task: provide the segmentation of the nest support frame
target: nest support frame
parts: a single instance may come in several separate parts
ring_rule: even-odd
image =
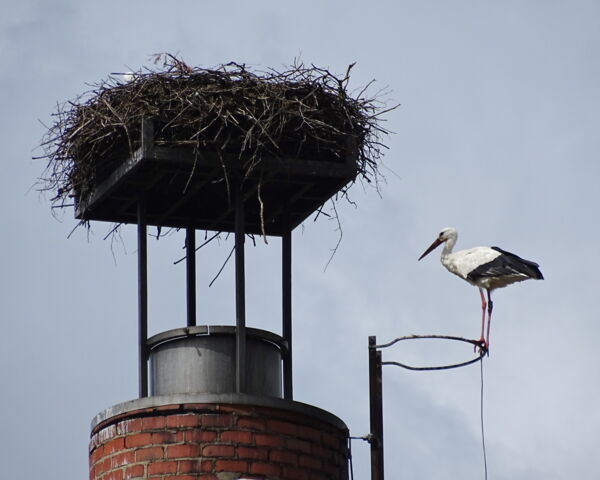
[[[150,118],[143,118],[141,132],[141,145],[106,178],[102,180],[86,200],[76,200],[75,217],[82,221],[98,220],[119,223],[138,223],[137,203],[140,197],[144,198],[147,225],[235,232],[235,191],[240,189],[245,211],[245,233],[282,236],[287,229],[293,229],[347,185],[355,180],[358,172],[356,140],[347,136],[345,158],[340,162],[305,159],[269,157],[261,159],[253,169],[244,169],[238,156],[209,152],[196,151],[191,147],[157,146],[154,141],[154,121]]]
[[[235,233],[236,373],[236,392],[245,391],[246,338],[244,242],[247,234],[277,235],[282,237],[282,335],[287,346],[283,360],[284,399],[293,399],[292,386],[291,233],[296,226],[357,177],[357,149],[352,137],[348,137],[344,162],[277,158],[261,158],[253,170],[244,169],[239,158],[200,152],[188,147],[159,146],[155,145],[154,120],[146,117],[142,120],[140,147],[95,186],[93,192],[83,200],[76,195],[76,217],[82,221],[99,220],[120,223],[136,223],[138,231],[138,311],[139,397],[148,396],[148,315],[147,226],[186,228],[186,254],[187,326],[196,326],[195,229]]]

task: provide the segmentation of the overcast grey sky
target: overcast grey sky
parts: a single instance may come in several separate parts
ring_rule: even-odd
[[[136,257],[133,227],[124,228],[122,244],[102,240],[110,225],[95,224],[89,236],[82,229],[66,239],[75,223],[71,210],[54,220],[47,201],[30,188],[45,166],[31,158],[45,130],[57,103],[73,98],[110,73],[147,66],[149,53],[176,52],[189,64],[208,67],[233,60],[261,67],[282,67],[297,58],[342,73],[356,61],[352,83],[357,88],[376,78],[376,88],[389,86],[389,100],[403,105],[386,116],[389,136],[381,198],[373,189],[356,184],[351,193],[358,206],[340,205],[344,241],[326,272],[322,270],[338,238],[333,221],[308,222],[294,233],[295,398],[326,409],[344,419],[354,436],[368,433],[367,336],[376,334],[380,341],[421,333],[478,336],[480,313],[478,290],[447,273],[434,255],[415,261],[443,226],[459,229],[458,248],[494,244],[539,263],[547,280],[526,282],[496,292],[490,356],[485,362],[485,421],[490,479],[597,479],[600,435],[598,335],[599,206],[600,4],[596,1],[347,1],[97,2],[5,0],[0,7],[0,128],[4,158],[0,165],[3,264],[0,289],[3,341],[0,350],[0,462],[5,478],[86,478],[89,422],[101,409],[136,397]],[[483,479],[479,417],[479,368],[474,366],[451,372],[418,374],[385,367],[384,398],[387,479]],[[183,234],[150,242],[150,329],[152,333],[184,325],[184,266],[172,266],[181,253]],[[278,240],[248,251],[248,325],[279,332]],[[229,251],[229,242],[201,250],[198,261],[200,323],[234,324],[230,266],[212,289],[207,285]],[[368,447],[354,443],[356,479],[368,478]],[[425,349],[385,351],[384,359],[407,358],[426,363]]]

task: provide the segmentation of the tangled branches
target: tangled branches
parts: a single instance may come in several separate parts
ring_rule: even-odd
[[[394,108],[386,109],[376,99],[365,97],[366,87],[354,97],[347,91],[351,67],[341,79],[324,69],[296,64],[284,71],[251,72],[244,65],[230,63],[211,69],[191,67],[170,54],[160,54],[154,59],[163,65],[131,74],[129,83],[113,76],[93,86],[91,90],[73,101],[60,105],[54,115],[54,121],[42,143],[47,166],[41,179],[41,188],[52,193],[51,199],[54,207],[67,206],[73,197],[78,201],[85,201],[93,192],[95,187],[140,146],[141,119],[151,117],[156,122],[154,144],[166,146],[188,146],[201,151],[224,153],[237,156],[242,171],[247,174],[254,170],[265,156],[291,159],[298,158],[343,163],[348,137],[353,138],[357,147],[357,163],[359,176],[368,182],[378,178],[378,163],[385,147],[380,139],[388,133],[379,123],[381,114]]]

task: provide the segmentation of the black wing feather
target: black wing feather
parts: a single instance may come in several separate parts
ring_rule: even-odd
[[[521,274],[536,279],[544,279],[537,263],[522,258],[510,252],[504,250],[498,247],[490,247],[494,250],[498,251],[501,255],[496,258],[492,261],[482,265],[469,272],[467,279],[471,281],[475,281],[483,277],[498,277],[513,274]]]
[[[498,247],[490,247],[502,254],[500,257],[507,267],[519,273],[521,273],[535,279],[543,279],[543,275],[539,269],[539,265],[532,261],[524,259],[510,252],[504,250]]]

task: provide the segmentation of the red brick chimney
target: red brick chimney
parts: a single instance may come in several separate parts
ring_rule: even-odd
[[[257,397],[241,394],[218,395],[202,394],[186,394],[143,398],[117,405],[99,414],[94,420],[90,445],[90,480],[160,479],[165,480],[233,480],[237,479],[276,480],[344,480],[348,479],[347,460],[348,429],[340,419],[327,412],[309,405],[275,398]]]

